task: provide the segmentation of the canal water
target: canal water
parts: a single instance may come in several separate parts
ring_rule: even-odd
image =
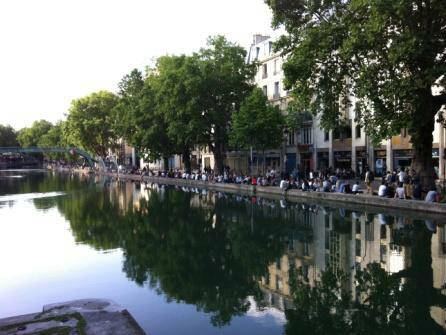
[[[444,333],[446,300],[442,289],[446,282],[446,232],[443,217],[350,207],[345,208],[323,203],[291,203],[259,197],[233,195],[196,189],[122,181],[114,179],[54,173],[42,170],[0,170],[0,318],[39,311],[44,304],[84,298],[109,298],[126,307],[149,335],[200,334],[294,334],[306,329],[308,334],[371,334]]]

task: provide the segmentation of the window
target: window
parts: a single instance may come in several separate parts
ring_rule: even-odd
[[[288,132],[288,144],[289,146],[294,145],[295,145],[295,134],[294,132],[290,132],[289,134]]]
[[[387,229],[386,225],[381,225],[380,238],[382,239],[386,239],[387,235]]]
[[[276,275],[276,290],[281,290],[282,288],[282,281],[278,275]]]
[[[304,281],[308,282],[309,280],[308,273],[309,275],[309,266],[306,264],[305,263],[302,267],[302,276],[304,280]]]
[[[256,59],[260,58],[259,57],[260,49],[260,47],[256,47]]]
[[[277,66],[278,62],[278,61],[276,58],[274,61],[273,73],[275,76],[278,72]]]
[[[352,129],[351,122],[350,124],[344,127],[343,131],[344,137],[345,139],[349,139],[352,138]]]
[[[306,242],[304,242],[303,245],[303,255],[305,256],[309,256],[309,244]]]
[[[355,136],[356,138],[360,138],[361,136],[361,129],[360,125],[356,125],[355,130]]]
[[[278,98],[280,97],[279,88],[279,82],[275,82],[274,87],[274,98]]]
[[[356,222],[356,227],[355,231],[356,229],[356,234],[361,234],[361,223],[358,219]]]
[[[273,43],[271,42],[269,42],[269,54],[271,55],[273,51]]]
[[[305,127],[301,129],[301,134],[300,143],[303,144],[312,144],[312,128],[310,127]]]
[[[324,141],[329,141],[329,131],[325,131],[324,134]]]
[[[385,245],[380,245],[380,260],[382,263],[386,263],[387,257],[387,246]]]
[[[263,71],[262,78],[266,78],[268,77],[268,73],[267,64],[263,64],[262,69],[263,67]]]
[[[333,139],[335,140],[339,140],[341,137],[340,133],[340,129],[339,128],[335,128],[333,131]]]
[[[356,242],[355,245],[355,255],[358,257],[362,256],[361,255],[361,241],[360,239],[356,239],[355,242]]]
[[[267,87],[267,85],[265,85],[265,87],[264,85],[262,89],[265,96],[268,96]]]

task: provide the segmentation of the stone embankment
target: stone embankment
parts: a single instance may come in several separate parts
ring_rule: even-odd
[[[215,183],[202,181],[148,176],[132,175],[128,174],[106,173],[99,173],[105,176],[126,180],[143,181],[162,184],[201,188],[218,191],[238,194],[259,195],[281,199],[285,198],[286,200],[296,202],[300,201],[323,202],[332,202],[347,208],[352,207],[357,208],[358,206],[373,207],[384,210],[389,209],[422,213],[437,214],[442,214],[446,215],[446,204],[440,203],[429,203],[424,201],[414,200],[402,200],[389,198],[385,198],[363,194],[350,194],[319,192],[305,192],[298,190],[289,190],[285,192],[278,187],[270,186],[265,187],[240,184],[235,184]],[[82,169],[75,172],[86,173]]]
[[[145,335],[145,333],[132,317],[129,312],[110,300],[98,299],[84,299],[79,300],[48,305],[44,306],[42,312],[0,319],[0,335],[24,335],[41,334],[54,335],[58,334],[73,335]]]

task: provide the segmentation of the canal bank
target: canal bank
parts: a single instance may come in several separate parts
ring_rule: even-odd
[[[418,213],[417,217],[427,214],[442,214],[446,215],[446,204],[442,203],[429,203],[424,201],[412,200],[403,200],[373,196],[362,194],[350,194],[319,192],[305,192],[298,190],[289,190],[285,192],[278,187],[268,186],[264,187],[241,184],[212,183],[212,182],[171,178],[148,176],[141,177],[140,175],[121,174],[102,172],[101,173],[95,172],[98,174],[123,180],[138,181],[142,181],[154,183],[207,189],[216,191],[248,195],[258,195],[278,199],[284,199],[289,201],[298,202],[303,200],[313,202],[324,202],[341,204],[344,207],[354,206],[356,209],[358,206],[371,207],[378,209],[411,211],[414,215]],[[89,173],[85,170],[71,170],[80,173]]]

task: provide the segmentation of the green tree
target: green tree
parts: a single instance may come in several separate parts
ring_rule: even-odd
[[[108,149],[113,149],[117,147],[117,143],[118,137],[115,128],[114,109],[118,102],[118,98],[115,94],[105,91],[99,91],[78,99],[73,100],[67,116],[66,124],[64,127],[64,133],[68,141],[80,146],[93,153],[102,157],[106,157]]]
[[[1,125],[0,123],[0,147],[11,147],[18,146],[17,134],[15,130],[9,125]]]
[[[191,167],[190,154],[196,145],[202,144],[206,143],[205,139],[207,134],[210,130],[210,125],[206,121],[202,108],[202,89],[205,84],[201,72],[200,63],[198,57],[181,55],[182,56],[165,56],[158,59],[156,70],[156,75],[153,80],[156,97],[156,107],[158,111],[164,119],[167,126],[167,135],[182,156],[186,171],[190,173]]]
[[[402,128],[407,128],[413,145],[413,155],[412,166],[419,174],[424,185],[431,185],[434,180],[432,153],[433,132],[436,117],[444,125],[445,121],[439,111],[446,102],[446,27],[446,2],[442,0],[370,0],[323,1],[309,0],[264,0],[274,12],[273,24],[276,28],[282,24],[288,33],[279,40],[276,47],[287,55],[284,67],[287,88],[293,88],[293,95],[297,104],[320,116],[322,126],[327,129],[336,127],[342,119],[343,111],[353,103],[346,98],[351,94],[354,98],[357,121],[376,142],[399,133]]]
[[[201,60],[202,76],[202,82],[200,96],[201,111],[206,123],[207,127],[203,129],[204,134],[207,138],[207,144],[213,153],[215,158],[216,170],[222,172],[229,139],[229,126],[233,113],[239,110],[240,106],[243,101],[250,93],[252,89],[251,81],[255,75],[257,64],[246,64],[246,50],[239,46],[230,42],[224,36],[216,36],[208,38],[208,46],[200,51],[197,55]]]
[[[244,101],[241,106],[239,111],[232,114],[232,119],[230,137],[230,145],[247,149],[251,147],[263,153],[263,170],[265,170],[265,150],[271,148],[275,148],[281,145],[283,135],[283,131],[285,120],[278,106],[273,106],[269,104],[267,99],[260,88],[255,88],[249,96]]]
[[[154,83],[157,79],[157,73],[155,69],[150,69],[147,77],[145,79],[139,70],[135,69],[129,74],[123,77],[119,85],[119,102],[114,110],[116,123],[115,128],[120,136],[124,138],[127,142],[134,146],[137,151],[147,159],[152,161],[163,158],[166,168],[169,157],[176,152],[174,144],[168,135],[167,125],[164,116],[157,107],[156,102],[156,95],[153,87]]]
[[[39,142],[43,136],[47,134],[53,126],[49,121],[44,120],[34,121],[31,127],[21,128],[18,133],[18,141],[22,147],[34,147],[39,146]]]

